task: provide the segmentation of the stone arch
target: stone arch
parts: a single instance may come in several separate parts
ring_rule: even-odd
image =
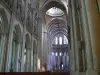
[[[67,29],[67,26],[64,20],[60,19],[52,19],[54,20],[50,21],[46,27],[48,29],[49,29],[53,26],[58,24],[58,22],[61,26],[65,26],[63,27]]]
[[[14,27],[13,35],[13,39],[17,39],[16,42],[19,43],[21,42],[21,32],[22,34],[21,29],[19,25],[20,24],[16,24]]]
[[[63,32],[59,32],[55,33],[54,35],[52,35],[51,39],[53,39],[56,35],[61,34],[65,35],[68,39],[68,34],[67,34]]]
[[[4,53],[7,49],[5,48],[7,48],[7,44],[8,36],[7,36],[9,28],[8,23],[8,19],[6,13],[6,11],[2,8],[0,8],[0,61],[1,59],[0,64],[0,72],[2,67],[3,68],[2,71],[4,71],[5,64],[3,63],[6,59],[6,56],[5,58]],[[2,59],[3,58],[5,59]]]
[[[20,55],[19,54],[21,50],[20,48],[21,46],[20,42],[21,44],[21,29],[19,25],[20,24],[16,24],[14,27],[13,32],[12,44],[11,57],[10,67],[9,71],[12,72],[17,72],[20,67],[21,66],[16,65],[20,63],[19,61]]]
[[[47,33],[49,33],[49,37],[52,40],[55,35],[57,35],[57,34],[64,34],[66,37],[68,37],[68,30],[67,30],[68,28],[66,24],[65,21],[61,20],[61,19],[54,19],[54,20],[52,20],[51,22],[49,22],[49,24],[47,25]],[[58,25],[59,24],[59,25]],[[59,27],[58,27],[59,26]]]
[[[64,5],[61,1],[57,0],[49,0],[51,1],[47,0],[43,5],[41,8],[41,11],[43,8],[44,10],[45,11],[52,7],[57,7],[61,9],[65,12],[66,12],[66,9]],[[44,9],[44,8],[45,8],[46,9]]]
[[[7,33],[8,31],[8,27],[9,29],[8,24],[8,20],[5,10],[2,8],[0,8],[0,15],[2,22],[2,23],[0,27],[0,33]]]
[[[25,36],[25,43],[24,56],[24,72],[29,72],[30,71],[31,63],[31,42],[29,34],[27,33]]]
[[[67,16],[66,12],[67,13],[66,9],[64,5],[61,1],[57,0],[47,0],[42,6],[40,11],[41,13],[39,14],[43,14],[41,16],[42,20],[45,20],[44,16],[45,16],[46,11],[50,8],[55,7],[62,9],[65,13]],[[44,21],[42,22],[46,23]]]

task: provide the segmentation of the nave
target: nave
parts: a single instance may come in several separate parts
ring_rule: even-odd
[[[17,74],[25,74],[31,73],[28,75],[34,74],[39,75],[37,74],[60,75],[100,75],[100,33],[100,0],[0,0],[0,72],[5,72],[2,74],[7,75],[16,73]]]

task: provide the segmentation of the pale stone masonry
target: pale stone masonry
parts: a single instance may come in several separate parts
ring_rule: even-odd
[[[0,72],[36,72],[48,70],[53,71],[59,70],[63,69],[63,67],[67,68],[67,71],[70,72],[70,75],[99,75],[100,73],[100,0],[0,0]],[[50,9],[52,9],[52,11],[47,13],[46,12]],[[63,11],[63,14],[59,13]],[[60,10],[59,12],[57,11]]]

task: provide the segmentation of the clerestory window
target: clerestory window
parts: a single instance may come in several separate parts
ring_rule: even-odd
[[[50,8],[49,10],[47,10],[46,14],[53,17],[58,16],[63,16],[64,14],[64,13],[61,9],[56,7],[54,7]]]

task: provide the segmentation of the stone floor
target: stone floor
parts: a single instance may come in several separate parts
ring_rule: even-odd
[[[0,75],[71,75],[67,72],[6,72],[4,73],[0,73]]]

